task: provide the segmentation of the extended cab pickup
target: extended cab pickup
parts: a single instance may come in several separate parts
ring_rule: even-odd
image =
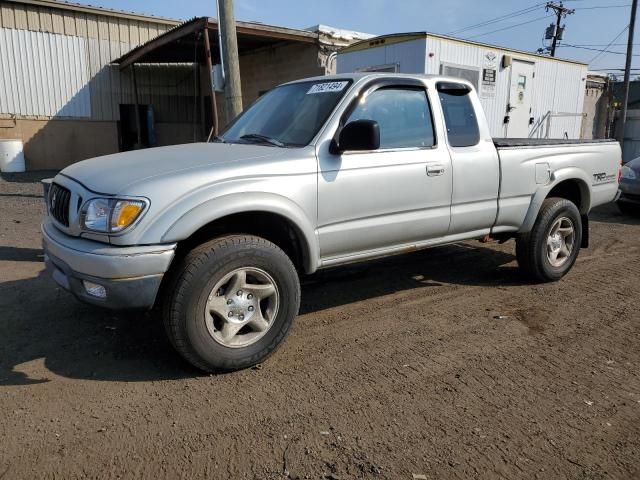
[[[56,282],[83,301],[112,308],[149,308],[159,304],[172,345],[189,361],[203,370],[232,370],[256,364],[273,352],[286,336],[298,311],[300,296],[299,273],[312,274],[319,269],[469,239],[515,239],[519,266],[536,281],[557,281],[571,269],[581,248],[588,244],[588,214],[591,208],[616,199],[621,155],[619,144],[613,141],[492,139],[477,95],[469,83],[460,79],[417,75],[355,74],[313,78],[281,85],[262,96],[229,126],[215,142],[157,148],[107,156],[76,163],[44,183],[48,211],[42,226],[45,261]]]

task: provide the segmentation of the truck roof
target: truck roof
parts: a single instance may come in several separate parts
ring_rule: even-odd
[[[473,88],[473,85],[468,81],[462,78],[433,74],[411,74],[395,73],[373,72],[357,72],[353,73],[348,73],[309,77],[285,83],[290,84],[312,81],[331,81],[350,80],[357,82],[364,79],[385,78],[396,78],[400,79],[405,78],[434,81],[442,80],[465,84]]]

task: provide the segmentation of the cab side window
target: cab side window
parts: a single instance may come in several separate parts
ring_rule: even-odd
[[[466,147],[478,144],[480,137],[479,128],[477,118],[469,95],[470,91],[465,85],[449,83],[440,83],[437,87],[445,119],[448,142],[453,147]]]
[[[382,88],[372,92],[359,102],[348,118],[347,123],[357,120],[374,120],[379,124],[380,132],[380,149],[394,148],[429,147],[434,145],[434,132],[431,113],[426,93],[423,89],[415,88]]]

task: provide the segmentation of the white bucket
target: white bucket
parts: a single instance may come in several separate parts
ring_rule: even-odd
[[[17,172],[25,172],[25,161],[22,141],[18,140],[0,140],[0,171],[4,173]]]

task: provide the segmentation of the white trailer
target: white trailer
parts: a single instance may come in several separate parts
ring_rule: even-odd
[[[476,85],[493,137],[522,138],[526,137],[579,139],[581,134],[587,65],[579,62],[551,57],[424,32],[380,36],[358,42],[339,51],[337,58],[337,73],[346,73],[364,71],[440,74],[464,78]]]

